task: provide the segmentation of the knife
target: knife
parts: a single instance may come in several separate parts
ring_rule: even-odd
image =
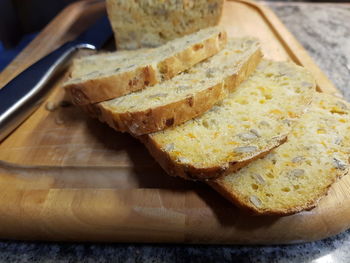
[[[68,61],[77,50],[82,49],[87,49],[98,50],[112,35],[112,31],[107,16],[105,15],[95,23],[95,24],[82,34],[75,40],[66,43],[25,70],[6,85],[0,91],[0,142],[4,139],[32,113],[36,110],[45,99],[52,87],[47,84],[54,75],[63,70]]]

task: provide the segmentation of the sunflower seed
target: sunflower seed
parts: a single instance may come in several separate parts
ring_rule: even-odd
[[[219,112],[220,111],[220,107],[218,106],[214,106],[208,111],[213,112]]]
[[[148,98],[151,98],[149,99],[154,98],[167,97],[169,95],[166,93],[159,93],[152,95],[148,96]]]
[[[253,174],[254,179],[260,184],[263,184],[261,185],[265,184],[265,181],[263,177],[259,174]]]
[[[190,160],[184,157],[179,157],[178,160],[183,163],[189,163],[190,161]]]
[[[79,82],[83,79],[80,77],[72,79],[71,83],[72,81],[72,83]]]
[[[340,145],[342,142],[342,138],[338,137],[336,138],[334,143],[338,145]]]
[[[122,98],[117,98],[115,103],[114,101],[114,105],[120,105],[122,102],[123,104],[123,102],[125,99],[125,97],[120,97]]]
[[[307,87],[305,88],[310,87],[314,86],[313,85],[312,83],[303,81],[301,84],[302,87]]]
[[[209,78],[211,78],[215,76],[214,74],[216,70],[217,71],[215,68],[210,68],[208,69],[207,69],[206,73],[206,77]]]
[[[296,156],[298,157],[294,157],[292,160],[293,163],[299,163],[305,160],[306,159],[302,156]]]
[[[259,136],[254,135],[256,134],[250,133],[240,133],[239,135],[238,133],[238,137],[242,140],[244,141],[253,140],[255,139]]]
[[[191,86],[181,85],[177,87],[176,92],[180,92],[191,89],[193,88]]]
[[[258,208],[262,206],[262,202],[261,201],[257,196],[253,195],[249,197],[250,202],[256,207]]]
[[[164,148],[165,151],[170,152],[168,151],[173,151],[174,149],[174,143],[169,143],[171,144],[167,144]]]
[[[251,39],[249,39],[245,41],[246,46],[247,45],[250,45],[254,43],[255,41]]]
[[[270,124],[266,121],[260,121],[259,125],[262,126],[270,127]]]
[[[85,75],[90,76],[97,75],[99,72],[100,71],[93,71],[87,74]]]
[[[205,128],[209,128],[210,126],[208,121],[207,120],[203,120],[202,123],[202,124]]]
[[[289,126],[291,126],[292,122],[292,121],[288,119],[284,119],[283,121],[282,119],[282,123],[287,124]]]
[[[186,85],[182,85],[178,86],[179,91],[180,90],[185,90],[190,89],[193,87]]]
[[[336,158],[333,158],[333,161],[334,165],[337,169],[344,170],[345,170],[347,166],[343,161]]]
[[[138,134],[139,125],[136,123],[132,123],[132,126],[131,124],[129,128],[130,130],[133,134]]]
[[[344,103],[340,101],[338,101],[337,104],[340,108],[344,110],[348,110],[348,108],[345,103]]]
[[[302,169],[294,169],[290,171],[289,174],[289,175],[293,177],[297,177],[301,176],[306,172]]]
[[[243,146],[241,147],[237,147],[233,149],[236,153],[247,153],[254,152],[258,150],[258,147],[254,146]]]
[[[257,130],[253,129],[251,129],[250,132],[258,137],[260,137],[260,135]]]

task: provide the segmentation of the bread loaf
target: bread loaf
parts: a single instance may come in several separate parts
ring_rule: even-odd
[[[326,194],[328,189],[336,179],[346,174],[349,169],[350,143],[350,104],[340,99],[324,94],[316,93],[313,104],[309,111],[303,115],[293,128],[286,143],[275,149],[264,158],[253,162],[241,170],[218,179],[210,183],[213,187],[237,205],[260,215],[285,215],[311,209],[316,206],[318,200]]]
[[[260,60],[262,55],[260,50],[260,46],[257,40],[249,38],[242,38],[240,39],[231,39],[225,48],[217,54],[187,70],[186,72],[176,76],[171,79],[139,91],[111,100],[97,104],[99,116],[101,120],[107,122],[110,126],[119,131],[126,131],[135,135],[140,135],[157,131],[169,127],[176,126],[201,114],[210,109],[216,103],[222,99],[253,72]]]
[[[215,178],[237,170],[257,158],[265,154],[285,140],[292,127],[292,123],[300,117],[311,101],[315,87],[314,79],[305,69],[292,63],[284,62],[274,62],[264,60],[259,65],[256,71],[249,79],[244,82],[223,101],[201,116],[175,127],[140,137],[154,157],[169,174],[189,179],[206,179]]]
[[[87,57],[76,62],[77,67],[74,70],[74,63],[72,73],[73,78],[64,83],[64,87],[71,97],[74,104],[81,105],[94,103],[122,96],[129,93],[142,89],[147,86],[151,86],[157,83],[171,78],[201,61],[215,54],[225,47],[226,43],[226,31],[217,27],[209,28],[170,42],[158,48],[131,52],[131,53],[124,52],[105,55],[97,55],[91,58]]]
[[[169,41],[197,31],[204,28],[217,25],[221,16],[223,4],[224,0],[177,0],[173,1],[145,0],[132,1],[126,0],[107,0],[107,11],[115,36],[116,44],[119,49],[136,49],[142,47],[157,47]]]

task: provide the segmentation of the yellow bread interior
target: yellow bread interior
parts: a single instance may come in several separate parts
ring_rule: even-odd
[[[309,111],[303,115],[293,128],[286,143],[275,149],[264,158],[251,163],[246,167],[235,173],[230,174],[216,180],[213,186],[234,202],[259,214],[289,214],[314,207],[319,199],[325,195],[330,185],[339,177],[347,173],[349,168],[350,140],[350,104],[340,99],[324,94],[316,93],[313,104]]]
[[[231,164],[249,159],[278,145],[281,141],[291,131],[292,123],[300,117],[311,101],[315,88],[314,79],[307,70],[290,62],[276,62],[263,60],[258,66],[254,74],[244,82],[223,101],[201,116],[176,127],[150,134],[149,139],[158,147],[175,163],[184,167],[189,166],[201,169],[216,167],[226,168]]]

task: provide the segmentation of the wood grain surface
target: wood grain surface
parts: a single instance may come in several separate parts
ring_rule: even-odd
[[[42,240],[129,242],[162,242],[234,244],[269,244],[302,242],[320,239],[340,232],[350,227],[350,177],[345,176],[331,188],[328,196],[321,200],[319,206],[311,211],[285,217],[253,217],[243,213],[204,184],[190,182],[167,176],[138,141],[125,134],[117,133],[105,125],[87,117],[76,108],[60,103],[66,100],[64,92],[59,86],[65,76],[53,84],[53,91],[47,101],[58,106],[53,110],[47,110],[44,104],[4,141],[0,144],[0,238]],[[260,39],[265,57],[278,60],[292,60],[310,70],[315,77],[320,91],[339,95],[337,90],[314,63],[308,54],[283,25],[272,11],[260,5],[246,1],[226,1],[221,23],[227,30],[230,36],[254,36]],[[46,27],[42,32],[11,64],[0,76],[1,87],[29,65],[64,42],[75,37],[103,12],[104,5],[96,1],[84,1],[69,6]]]

